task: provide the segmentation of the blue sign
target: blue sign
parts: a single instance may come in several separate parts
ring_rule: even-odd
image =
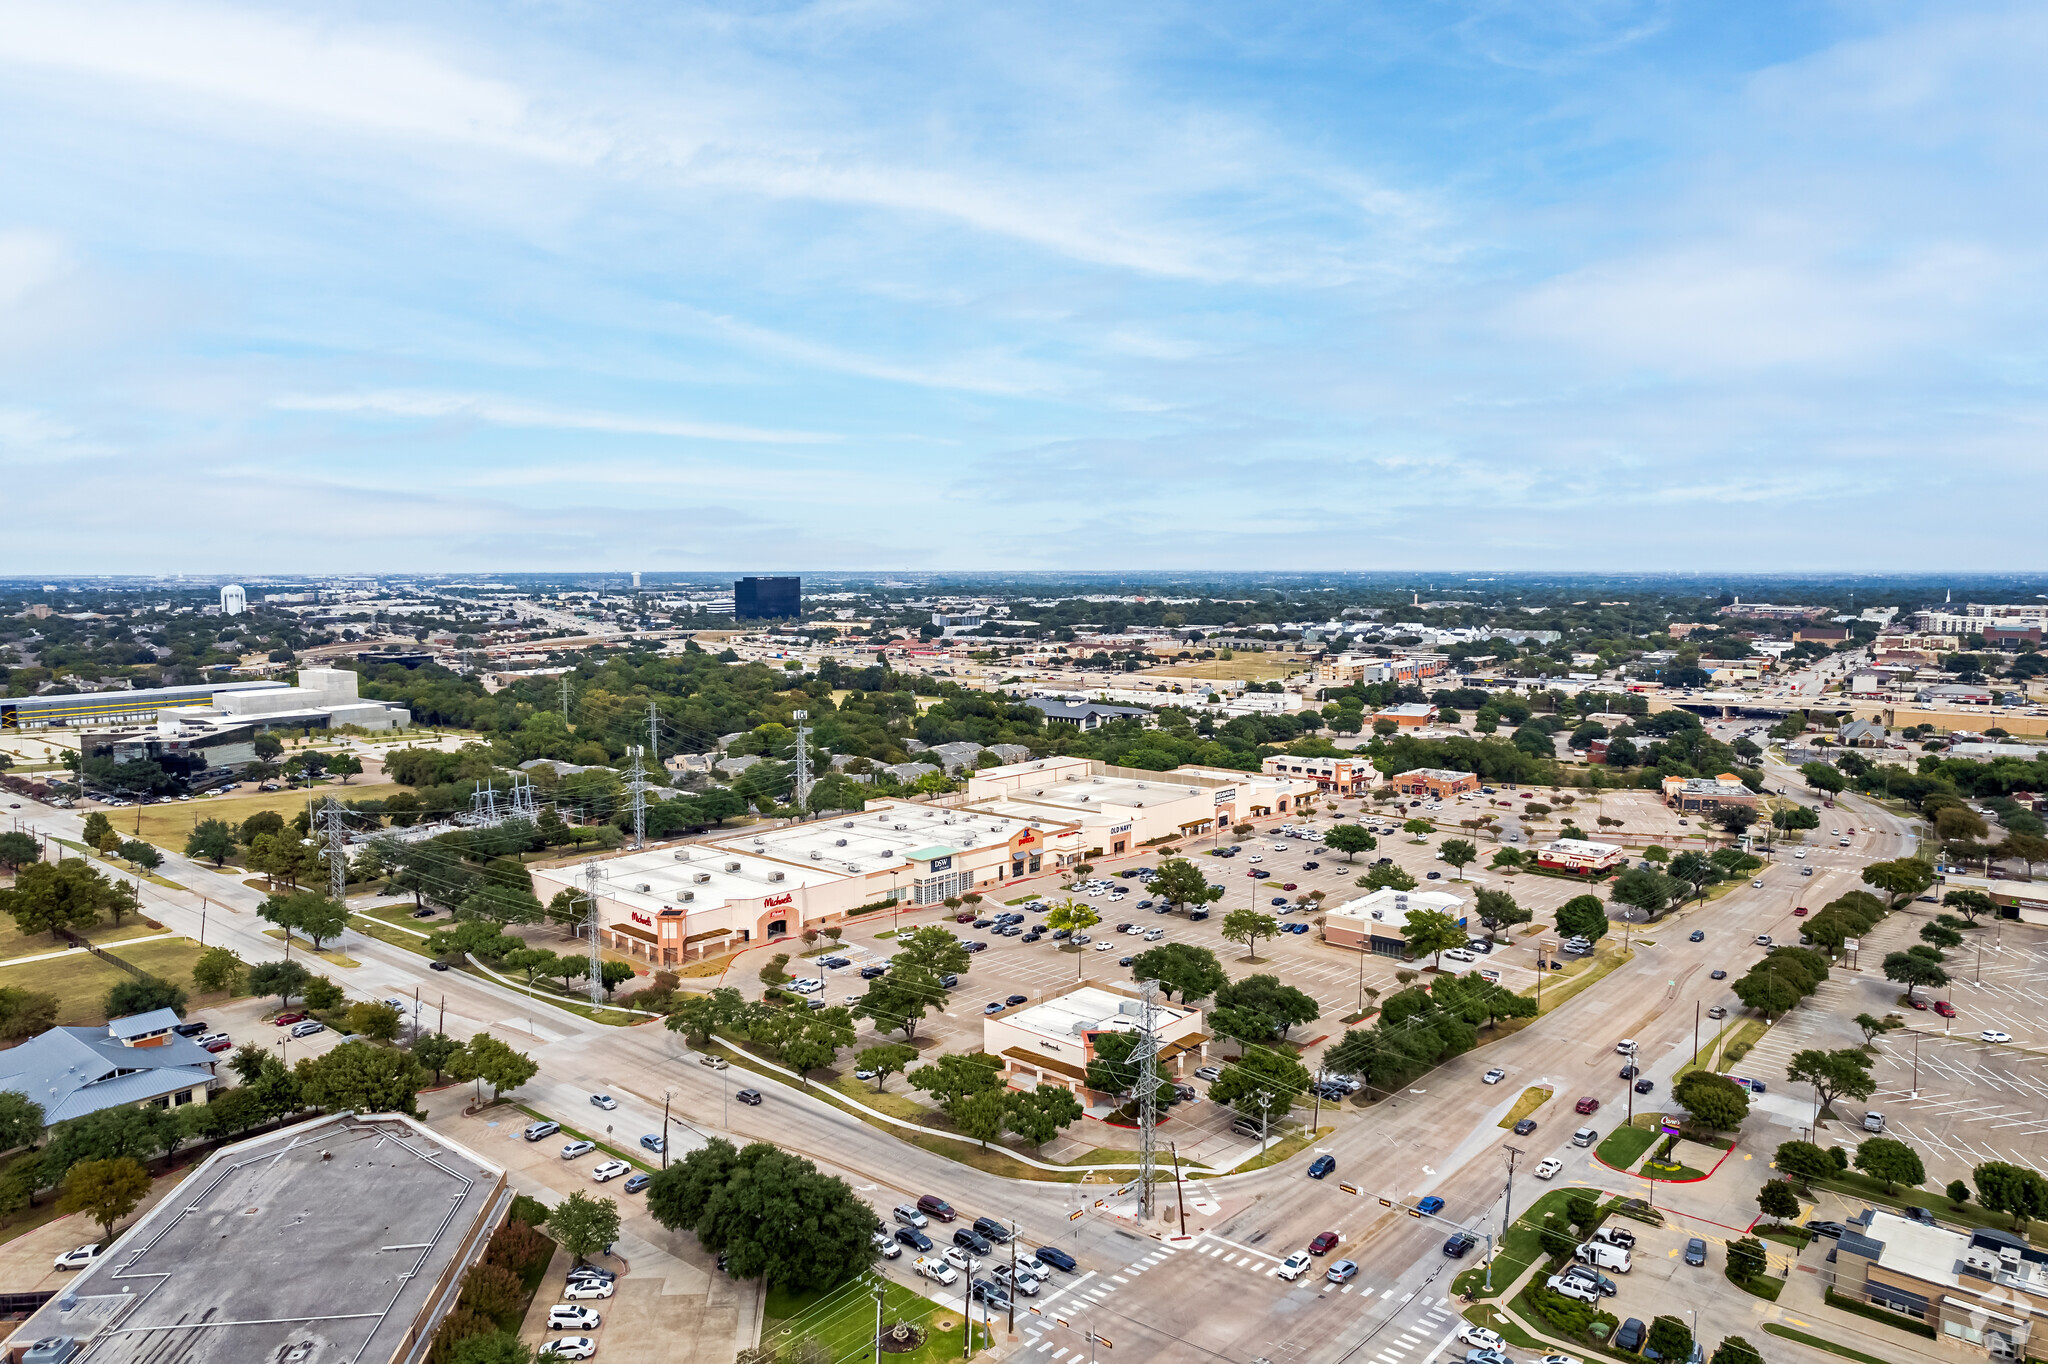
[[[936,873],[949,870],[953,857],[949,856],[934,858],[930,860],[928,867],[929,872]]]

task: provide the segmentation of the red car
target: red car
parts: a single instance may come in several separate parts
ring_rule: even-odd
[[[1588,1096],[1581,1098],[1576,1105],[1576,1111],[1580,1114],[1591,1114],[1599,1108],[1601,1102],[1596,1098]]]
[[[218,1053],[230,1050],[235,1046],[230,1039],[221,1038],[205,1045],[205,1050],[211,1053]]]
[[[1808,908],[1804,906],[1796,907],[1792,912],[1795,917],[1805,917],[1809,912]]]
[[[289,1012],[278,1015],[272,1021],[275,1026],[286,1026],[303,1021],[307,1017],[303,1013]]]
[[[1339,1243],[1340,1238],[1336,1233],[1327,1231],[1316,1235],[1308,1245],[1308,1252],[1312,1255],[1322,1255],[1334,1249]]]
[[[1957,1012],[1953,1005],[1947,1000],[1937,1000],[1932,1004],[1933,1011],[1945,1018],[1953,1018],[1957,1016]]]
[[[1920,1011],[1925,1011],[1930,1007],[1926,1000],[1915,997],[1909,1000],[1910,1007]]]
[[[1297,889],[1297,883],[1283,883],[1281,888],[1286,891],[1293,891]]]
[[[967,912],[956,915],[956,922],[965,923],[970,923],[974,921],[977,916],[972,912]]]

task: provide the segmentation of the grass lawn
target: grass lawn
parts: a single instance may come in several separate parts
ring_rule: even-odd
[[[1303,658],[1272,652],[1236,653],[1232,658],[1179,662],[1143,672],[1139,676],[1150,681],[1170,681],[1176,678],[1207,680],[1279,681],[1302,670],[1307,661]]]
[[[361,962],[331,948],[324,948],[316,952],[312,947],[309,940],[294,936],[291,949],[298,956],[310,956],[333,965],[344,967],[357,967]],[[265,929],[262,934],[279,942],[280,946],[285,946],[285,932],[281,929]]]
[[[1597,1158],[1616,1169],[1626,1170],[1658,1141],[1660,1135],[1656,1130],[1637,1127],[1622,1126],[1615,1129],[1600,1143],[1595,1152]]]
[[[1517,1217],[1513,1226],[1508,1229],[1493,1265],[1494,1294],[1504,1291],[1542,1256],[1540,1231],[1548,1215],[1555,1214],[1561,1225],[1568,1201],[1574,1196],[1597,1196],[1597,1190],[1557,1189],[1545,1193]],[[1458,1274],[1453,1282],[1453,1290],[1487,1296],[1485,1285],[1487,1274],[1485,1266],[1476,1266]]]
[[[1705,1178],[1705,1172],[1683,1164],[1651,1161],[1644,1163],[1638,1172],[1658,1179],[1688,1181]]]
[[[765,1298],[761,1345],[785,1352],[807,1338],[820,1342],[830,1360],[843,1360],[871,1353],[876,1319],[872,1280],[864,1277],[824,1292],[799,1294],[771,1288]],[[882,1315],[885,1330],[900,1321],[924,1329],[926,1341],[918,1350],[884,1357],[902,1364],[935,1364],[963,1356],[965,1343],[960,1305],[941,1305],[902,1285],[887,1281]]]
[[[1728,1280],[1751,1294],[1772,1302],[1777,1302],[1785,1281],[1766,1272],[1744,1283],[1740,1283],[1732,1278]]]
[[[331,793],[342,801],[389,796],[399,790],[395,783],[352,778],[345,787],[332,778],[310,792],[303,789],[266,793],[256,792],[139,807],[141,839],[182,854],[187,839],[200,820],[211,818],[238,825],[260,810],[275,810],[289,823],[297,812]],[[136,828],[135,812],[115,811],[128,819],[114,821],[118,830],[128,837]]]
[[[48,933],[25,935],[20,932],[11,918],[0,917],[0,966],[15,958],[66,950],[68,943]],[[152,936],[165,930],[150,927],[142,918],[130,916],[118,930],[105,921],[82,934],[97,944],[109,947],[130,938]],[[7,982],[18,985],[28,983],[24,980]]]
[[[1608,944],[1602,941],[1590,966],[1581,965],[1578,969],[1568,968],[1560,982],[1554,972],[1548,976],[1540,995],[1540,1012],[1546,1014],[1552,1011],[1633,958],[1633,953]],[[1534,995],[1534,989],[1520,993]]]
[[[1517,1122],[1533,1113],[1553,1096],[1554,1091],[1549,1087],[1533,1086],[1524,1090],[1514,1105],[1497,1125],[1502,1128],[1512,1128]]]
[[[1317,1140],[1334,1133],[1335,1127],[1323,1127],[1310,1131],[1306,1130],[1271,1144],[1266,1152],[1233,1168],[1232,1173],[1245,1173],[1279,1163],[1291,1157]]]
[[[1889,1361],[1786,1327],[1774,1322],[1762,1324],[1763,1331],[1774,1336],[1790,1340],[1866,1364],[1890,1364]]]
[[[6,982],[56,995],[60,1001],[56,1023],[61,1026],[95,1026],[108,1021],[100,1002],[112,985],[131,978],[118,967],[80,948],[64,957],[34,964]],[[120,957],[136,967],[190,990],[192,970],[202,950],[189,939],[174,938],[132,945],[114,945]]]

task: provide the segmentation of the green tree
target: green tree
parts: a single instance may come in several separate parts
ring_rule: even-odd
[[[462,1051],[462,1045],[442,1032],[424,1034],[415,1039],[410,1050],[415,1060],[432,1073],[432,1084],[439,1085],[444,1072]]]
[[[1882,961],[1884,979],[1907,986],[1907,996],[1910,1001],[1918,987],[1939,988],[1949,982],[1950,976],[1935,961],[1911,951],[1894,951],[1886,954]]]
[[[1764,1246],[1758,1238],[1747,1236],[1727,1242],[1728,1275],[1740,1284],[1746,1284],[1764,1274],[1769,1264]]]
[[[1992,1161],[1974,1167],[1972,1178],[1980,1205],[1990,1212],[2011,1214],[2015,1231],[2023,1221],[2036,1219],[2048,1214],[2048,1182],[2032,1169],[2005,1162]]]
[[[44,1133],[45,1124],[43,1107],[20,1092],[5,1090],[0,1092],[0,1153],[39,1143]]]
[[[123,978],[110,987],[103,1001],[103,1010],[110,1019],[126,1017],[159,1009],[170,1009],[181,1018],[184,1016],[187,996],[182,988],[154,976]]]
[[[56,1207],[63,1213],[84,1213],[101,1226],[103,1240],[111,1236],[113,1226],[133,1212],[150,1190],[150,1178],[146,1168],[138,1159],[122,1157],[111,1159],[85,1160],[71,1166],[64,1177],[62,1194]]]
[[[1646,1340],[1646,1346],[1664,1360],[1685,1361],[1690,1358],[1694,1343],[1693,1338],[1684,1318],[1670,1315],[1660,1315],[1653,1318]]]
[[[203,951],[193,967],[192,977],[195,987],[203,993],[234,993],[240,984],[244,966],[242,959],[230,949],[223,947],[213,947]]]
[[[1402,826],[1404,831],[1414,836],[1412,841],[1420,843],[1426,840],[1426,836],[1433,832],[1435,827],[1433,822],[1424,818],[1417,817],[1407,820]]]
[[[1324,845],[1334,851],[1344,853],[1348,861],[1354,861],[1359,852],[1371,851],[1377,848],[1377,838],[1363,827],[1355,824],[1338,824],[1329,829],[1324,836]]]
[[[339,1008],[345,1001],[345,994],[336,983],[324,976],[315,976],[307,981],[304,992],[304,1003],[309,1010],[324,1011]]]
[[[1392,862],[1385,862],[1372,867],[1354,883],[1361,888],[1371,891],[1389,888],[1402,891],[1414,890],[1418,883],[1414,877]]]
[[[1794,1219],[1799,1215],[1801,1203],[1789,1182],[1773,1178],[1764,1182],[1760,1188],[1756,1200],[1761,1212],[1766,1216],[1782,1220]]]
[[[1247,945],[1251,961],[1256,961],[1256,947],[1258,939],[1276,937],[1281,929],[1276,916],[1253,909],[1235,909],[1227,914],[1221,927],[1221,935],[1225,940]]]
[[[550,975],[557,959],[557,954],[550,950],[541,948],[523,948],[509,953],[500,960],[499,967],[504,971],[522,976],[528,989],[533,989],[536,978]]]
[[[53,1026],[62,1003],[56,995],[0,985],[0,1038],[10,1042],[20,1041],[38,1035]]]
[[[537,1074],[539,1067],[531,1058],[487,1033],[479,1032],[474,1035],[450,1065],[450,1071],[458,1080],[483,1082],[491,1085],[495,1103],[504,1091],[517,1089]]]
[[[1221,891],[1210,888],[1203,869],[1185,858],[1166,858],[1159,864],[1158,873],[1148,888],[1154,897],[1172,905],[1195,905],[1209,903],[1220,897]]]
[[[140,839],[128,839],[120,845],[120,856],[132,865],[152,870],[161,865],[163,857],[154,846]]]
[[[113,893],[113,885],[95,868],[79,858],[67,858],[57,862],[35,862],[18,870],[13,888],[0,889],[0,912],[10,915],[23,935],[47,932],[56,938],[64,929],[83,929],[95,926]]]
[[[1075,935],[1082,934],[1100,922],[1100,918],[1094,908],[1081,900],[1069,898],[1053,905],[1047,912],[1046,924],[1055,932],[1065,930]],[[1081,959],[1077,956],[1077,980],[1080,975]]]
[[[1919,931],[1919,936],[1924,942],[1941,950],[1952,950],[1962,945],[1963,937],[1961,933],[1937,921],[1931,921],[1922,925]]]
[[[1238,981],[1225,984],[1215,992],[1217,1008],[1249,1011],[1268,1021],[1267,1035],[1276,1030],[1284,1037],[1293,1027],[1314,1021],[1320,1016],[1320,1008],[1314,998],[1298,988],[1283,984],[1277,976],[1263,973],[1246,976]],[[1264,1040],[1264,1035],[1250,1040]]]
[[[1039,1147],[1084,1115],[1084,1110],[1071,1091],[1062,1086],[1042,1083],[1030,1091],[1005,1090],[1005,1096],[1010,1105],[1009,1127],[1035,1147]]]
[[[1246,1118],[1274,1114],[1285,1117],[1293,1103],[1307,1090],[1311,1077],[1305,1067],[1286,1053],[1265,1048],[1253,1048],[1223,1070],[1219,1079],[1211,1084],[1209,1094],[1210,1101],[1230,1105]]]
[[[951,1106],[948,1114],[962,1135],[977,1141],[985,1148],[990,1140],[998,1138],[1007,1125],[1011,1115],[1011,1106],[1005,1091],[995,1088],[964,1097]]]
[[[1925,1182],[1926,1174],[1921,1159],[1909,1145],[1893,1138],[1871,1137],[1857,1147],[1854,1158],[1856,1168],[1885,1182],[1887,1196],[1900,1184],[1916,1187]]]
[[[109,836],[119,838],[108,816],[102,811],[93,811],[86,815],[83,825],[83,840],[90,846],[97,848]]]
[[[514,1336],[496,1330],[460,1338],[449,1348],[444,1359],[435,1364],[532,1364],[534,1358],[533,1350]],[[451,1313],[447,1320],[453,1320],[459,1313]]]
[[[743,1001],[738,991],[728,988],[708,994],[694,994],[683,997],[665,1018],[664,1027],[682,1034],[694,1045],[702,1047],[716,1029],[727,1024]],[[729,998],[720,1000],[721,993]]]
[[[1609,922],[1605,907],[1599,898],[1590,894],[1575,896],[1558,908],[1556,919],[1557,928],[1561,933],[1596,941],[1608,932]]]
[[[359,1001],[349,1007],[344,1021],[349,1033],[379,1041],[392,1041],[398,1037],[403,1022],[400,1010],[380,1001]]]
[[[1679,854],[1672,860],[1669,879],[1682,882],[1689,886],[1692,896],[1703,898],[1706,885],[1718,883],[1722,878],[1722,872],[1709,857],[1693,851],[1686,851]]]
[[[1970,926],[1974,928],[1976,916],[1981,915],[1996,917],[1995,907],[1989,896],[1982,892],[1970,890],[1958,890],[1945,893],[1941,902],[1946,907],[1953,908],[1964,915]]]
[[[852,1011],[856,1017],[868,1018],[882,1031],[901,1030],[906,1040],[913,1038],[928,1009],[943,1009],[949,995],[938,978],[921,969],[892,967],[884,974],[869,982],[868,990]]]
[[[1794,1082],[1810,1084],[1815,1090],[1821,1116],[1827,1117],[1835,1098],[1848,1097],[1860,1102],[1868,1099],[1875,1090],[1875,1081],[1870,1073],[1870,1058],[1860,1047],[1832,1050],[1805,1049],[1794,1053],[1787,1067],[1788,1078]]]
[[[1401,935],[1408,951],[1414,957],[1430,954],[1433,966],[1440,967],[1441,951],[1463,946],[1467,939],[1467,932],[1448,914],[1430,909],[1410,909]]]
[[[1488,932],[1489,940],[1502,931],[1515,925],[1530,922],[1533,918],[1533,912],[1518,905],[1511,894],[1502,890],[1482,889],[1475,894],[1475,915]]]
[[[1832,1177],[1836,1172],[1833,1162],[1824,1149],[1813,1143],[1805,1141],[1789,1141],[1779,1145],[1774,1154],[1774,1165],[1782,1175],[1798,1179],[1810,1192],[1812,1180]]]
[[[1933,886],[1935,874],[1931,864],[1910,858],[1873,863],[1865,867],[1861,879],[1890,898],[1888,908],[1895,909]]]
[[[1761,1352],[1741,1336],[1728,1336],[1723,1339],[1710,1358],[1707,1364],[1765,1364]]]
[[[1798,770],[1810,789],[1833,795],[1844,789],[1846,780],[1842,773],[1826,762],[1813,761],[1801,764]]]
[[[1969,1201],[1970,1193],[1969,1186],[1960,1180],[1951,1180],[1946,1187],[1945,1194],[1955,1209],[1959,1210]]]
[[[259,911],[259,916],[283,929],[288,956],[292,934],[296,932],[308,938],[317,953],[325,941],[338,937],[346,926],[347,910],[323,895],[308,891],[294,891],[286,894],[268,896]]]
[[[1185,943],[1165,943],[1137,954],[1131,968],[1134,980],[1156,979],[1169,999],[1178,993],[1183,1003],[1192,1003],[1213,994],[1228,982],[1228,976],[1211,949]]]
[[[1854,1021],[1864,1035],[1866,1046],[1870,1046],[1876,1037],[1905,1026],[1904,1021],[1892,1014],[1881,1018],[1867,1013],[1860,1013],[1855,1017]]]
[[[0,834],[0,866],[11,871],[40,860],[40,846],[34,836],[18,830],[11,830]]]
[[[919,1057],[917,1048],[901,1043],[894,1044],[882,1043],[864,1049],[855,1056],[856,1069],[873,1074],[877,1092],[884,1090],[889,1076],[904,1070]]]
[[[1477,858],[1478,852],[1477,846],[1465,839],[1446,839],[1440,846],[1440,857],[1457,871],[1459,879],[1463,880],[1463,869]]]
[[[304,966],[294,961],[287,960],[259,964],[249,970],[247,985],[252,994],[260,996],[276,995],[279,999],[280,1009],[288,1008],[292,997],[303,992],[311,976]]]
[[[912,1087],[929,1093],[938,1104],[949,1112],[966,1097],[1001,1087],[1001,1059],[979,1054],[944,1053],[931,1062],[908,1074],[908,1080]]]
[[[590,1256],[616,1241],[620,1228],[620,1217],[616,1203],[611,1198],[594,1198],[575,1190],[552,1209],[547,1224],[552,1237],[581,1264]]]
[[[648,1210],[672,1230],[694,1229],[706,1251],[727,1255],[729,1272],[740,1278],[763,1278],[766,1288],[802,1294],[833,1287],[870,1265],[874,1253],[871,1238],[878,1225],[874,1213],[841,1179],[823,1175],[808,1160],[759,1142],[735,1152],[729,1144],[716,1139],[658,1176],[648,1192]]]
[[[629,962],[607,958],[601,961],[599,984],[607,1000],[611,1000],[617,987],[632,979],[638,974],[636,970]]]
[[[1695,1070],[1687,1073],[1674,1085],[1673,1096],[1688,1112],[1696,1125],[1711,1131],[1728,1131],[1738,1129],[1749,1113],[1749,1095],[1747,1090],[1724,1077],[1705,1070]]]
[[[1625,872],[1617,878],[1611,892],[1611,898],[1616,902],[1642,910],[1647,918],[1654,919],[1663,912],[1684,884],[1676,879],[1648,869],[1636,868]]]
[[[357,1041],[342,1043],[320,1057],[301,1059],[293,1069],[303,1101],[331,1112],[352,1111],[364,1113],[393,1112],[420,1118],[415,1099],[426,1078],[416,1058],[408,1052]]]

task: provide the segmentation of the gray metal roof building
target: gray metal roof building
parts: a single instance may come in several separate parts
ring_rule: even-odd
[[[168,1009],[114,1021],[105,1028],[56,1027],[0,1054],[0,1089],[18,1092],[42,1106],[46,1122],[54,1124],[112,1107],[158,1102],[175,1105],[203,1101],[215,1077],[215,1057],[192,1040],[166,1031],[177,1021]],[[133,1035],[134,1044],[120,1039]]]

